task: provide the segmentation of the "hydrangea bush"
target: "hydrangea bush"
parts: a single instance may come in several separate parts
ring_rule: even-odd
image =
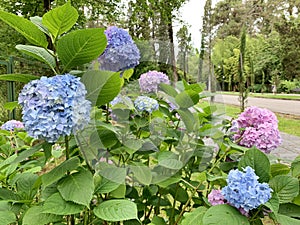
[[[17,129],[20,128],[18,129],[24,128],[24,124],[20,121],[14,120],[10,120],[6,122],[0,127],[0,129],[10,131],[12,131],[17,128]]]
[[[279,143],[277,135],[270,137],[272,126],[277,128],[277,120],[270,112],[256,108],[248,109],[235,121],[236,127],[232,128],[234,142],[223,130],[215,107],[203,100],[208,97],[200,83],[190,84],[183,80],[171,86],[166,77],[158,71],[142,76],[140,80],[145,92],[141,97],[126,82],[124,87],[120,73],[138,63],[138,51],[128,33],[119,28],[111,27],[106,30],[101,28],[79,30],[71,29],[76,23],[78,12],[69,2],[50,11],[41,18],[34,17],[31,21],[0,10],[0,19],[9,24],[27,38],[31,45],[17,45],[19,50],[43,62],[53,70],[53,74],[41,77],[11,74],[12,81],[19,77],[21,82],[27,83],[19,95],[18,103],[22,106],[24,129],[14,129],[0,130],[0,220],[2,224],[40,225],[45,224],[72,224],[131,225],[135,224],[166,225],[201,225],[229,223],[233,225],[263,224],[265,217],[276,223],[286,225],[299,223],[299,177],[300,159],[296,158],[291,164],[275,163],[265,153]],[[98,59],[101,63],[100,70],[81,71],[80,78],[73,74],[73,69]],[[249,138],[244,139],[245,143],[264,137],[270,139],[270,143],[263,139],[253,145],[240,144],[244,134]],[[246,133],[248,127],[255,128],[255,135]],[[47,34],[54,50],[48,49]]]

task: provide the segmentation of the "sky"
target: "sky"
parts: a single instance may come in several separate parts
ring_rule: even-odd
[[[198,48],[200,47],[201,37],[201,33],[200,31],[202,27],[202,19],[204,12],[204,8],[206,0],[189,0],[181,9],[180,11],[181,17],[184,21],[191,26],[189,30],[192,36],[192,43],[194,47]],[[212,0],[213,7],[220,0]],[[175,27],[175,35],[176,33],[180,27],[179,25]]]

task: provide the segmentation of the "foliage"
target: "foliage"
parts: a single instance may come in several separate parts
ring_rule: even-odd
[[[261,219],[266,215],[284,225],[298,221],[299,211],[292,212],[287,209],[299,207],[299,158],[295,159],[290,166],[280,164],[273,168],[266,154],[255,148],[245,148],[232,142],[226,130],[231,124],[221,124],[215,108],[201,99],[209,97],[204,93],[204,84],[198,83],[190,84],[184,80],[171,85],[161,82],[157,92],[139,96],[138,87],[125,83],[119,72],[95,70],[83,71],[73,71],[79,66],[97,59],[104,52],[107,43],[103,28],[75,30],[70,29],[76,24],[77,12],[69,1],[62,6],[55,8],[44,15],[39,26],[52,41],[53,51],[47,48],[43,32],[30,21],[15,15],[0,11],[0,18],[24,35],[32,45],[21,46],[20,50],[44,63],[57,74],[72,73],[79,76],[87,91],[86,98],[93,104],[88,125],[74,135],[67,135],[54,143],[50,143],[30,137],[23,129],[7,130],[0,130],[0,195],[1,221],[5,224],[17,223],[25,225],[58,224],[168,224],[173,225],[204,224],[247,224],[262,224]],[[233,206],[226,204],[212,206],[208,200],[208,194],[214,189],[221,189],[227,185],[228,173],[250,167],[259,182],[265,182],[273,189],[272,196],[268,201],[249,209],[247,216],[243,215]],[[38,77],[26,74],[6,75],[2,79],[18,79],[24,82],[39,82]],[[71,18],[67,22],[60,15],[66,13]],[[125,71],[123,76],[128,77],[133,71]],[[113,100],[119,93],[122,100]],[[59,98],[54,100],[54,105],[63,100]],[[22,29],[21,23],[26,24],[26,29]],[[50,91],[55,86],[49,85]],[[60,109],[62,113],[67,106]]]

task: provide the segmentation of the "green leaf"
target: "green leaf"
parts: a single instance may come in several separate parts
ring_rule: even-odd
[[[80,165],[80,161],[78,157],[73,157],[62,163],[47,173],[42,175],[42,182],[45,187],[57,181],[63,177],[66,173],[67,172],[71,172],[71,171],[76,169]]]
[[[49,213],[57,215],[69,215],[79,213],[84,209],[84,205],[80,205],[70,201],[65,201],[59,193],[55,193],[45,200],[43,207],[43,212],[45,213]]]
[[[48,44],[45,34],[37,27],[30,21],[20,16],[0,10],[0,19],[4,22],[6,23],[17,31],[25,37],[30,43],[46,48]]]
[[[56,215],[45,213],[43,213],[43,209],[42,206],[33,206],[27,210],[23,218],[23,221],[22,225],[44,225],[49,223],[56,222],[61,220],[61,217]]]
[[[30,21],[38,27],[42,32],[46,34],[50,37],[51,35],[49,31],[42,23],[42,17],[36,16],[32,17],[30,17]]]
[[[119,184],[119,187],[111,192],[110,193],[110,197],[115,198],[121,199],[125,198],[126,192],[126,186],[125,184],[121,184],[120,186]]]
[[[111,181],[119,184],[123,184],[125,181],[127,170],[126,168],[122,168],[116,167],[112,165],[109,165],[105,168],[101,168],[99,172],[99,173],[102,177],[107,179]]]
[[[34,46],[26,45],[16,45],[16,49],[20,51],[25,54],[26,54],[46,64],[47,64],[53,71],[56,65],[56,62],[51,50],[47,50],[44,48]]]
[[[26,195],[28,199],[33,198],[37,191],[37,189],[35,186],[35,184],[38,178],[38,175],[30,173],[22,173],[16,175],[13,180],[16,184],[17,188],[17,192],[22,196]]]
[[[192,106],[193,106],[199,102],[199,94],[196,92],[192,90],[187,90],[178,94],[175,98],[176,103],[182,108],[188,108]]]
[[[130,78],[133,74],[134,73],[134,69],[130,68],[132,69],[129,69],[125,70],[122,74],[122,76],[125,80],[126,78],[128,82]]]
[[[269,184],[273,191],[278,194],[280,204],[281,203],[288,203],[292,201],[294,197],[295,197],[298,195],[299,191],[299,183],[298,179],[294,178],[290,176],[284,175],[278,175],[270,180]]]
[[[136,204],[128,200],[109,200],[102,203],[94,209],[94,214],[101,219],[102,219],[106,221],[121,221],[133,219],[138,219],[137,211],[137,207]]]
[[[281,204],[279,209],[279,213],[284,215],[296,218],[298,218],[299,220],[300,216],[300,206],[295,204],[289,203],[285,203],[287,204]]]
[[[259,182],[268,182],[270,178],[270,163],[268,158],[264,153],[259,150],[255,148],[250,148],[241,159],[238,165],[239,169],[242,170],[242,168],[246,168],[248,166],[255,170],[255,174],[259,177]]]
[[[284,215],[279,214],[277,217],[277,219],[280,225],[300,225],[300,220],[294,219]]]
[[[170,96],[174,97],[174,98],[176,97],[178,93],[175,88],[174,88],[170,85],[164,83],[160,83],[159,86],[161,90]]]
[[[203,217],[207,210],[207,208],[200,206],[202,207],[199,207],[190,212],[184,214],[184,216],[182,222],[179,224],[184,225],[202,225],[203,223],[202,224]]]
[[[57,53],[59,58],[64,66],[64,71],[73,67],[76,67],[90,62],[96,58],[101,55],[101,53],[105,50],[107,42],[106,37],[104,33],[104,29],[96,28],[89,28],[91,29],[79,30],[73,31],[67,34],[60,38],[57,42]]]
[[[148,225],[167,225],[165,221],[162,217],[156,216],[154,216],[150,224]]]
[[[275,212],[275,215],[277,215],[279,208],[279,199],[277,194],[276,193],[272,193],[272,196],[264,205],[270,209],[274,214]]]
[[[274,177],[278,175],[285,175],[289,173],[290,171],[290,167],[287,165],[279,163],[274,163],[276,164],[272,164],[271,167],[271,173],[272,177]]]
[[[14,102],[7,102],[4,104],[4,108],[11,111],[15,109],[18,105],[18,102],[16,101],[12,101]]]
[[[121,89],[120,81],[121,82],[120,74],[118,71],[117,73],[108,71],[87,71],[84,75],[81,80],[85,85],[88,93],[87,94],[87,99],[98,106],[100,106],[108,103],[112,100],[117,96]]]
[[[95,193],[104,194],[108,193],[117,189],[120,185],[120,183],[117,183],[105,178],[102,178],[101,182],[100,183],[96,188]]]
[[[291,168],[293,178],[294,177],[299,177],[300,175],[300,156],[298,156],[298,158],[297,156],[291,164]]]
[[[31,156],[36,152],[40,150],[41,148],[42,150],[43,144],[42,142],[41,144],[39,144],[35,146],[25,150],[26,151],[23,151],[16,157],[12,163],[13,164],[15,164],[21,162]]]
[[[134,165],[130,165],[130,169],[133,173],[134,178],[135,178],[141,183],[145,185],[150,185],[152,180],[152,176],[151,169],[148,167],[142,164],[138,165],[137,163]]]
[[[53,9],[44,14],[42,18],[42,22],[48,29],[54,38],[55,39],[60,35],[70,30],[74,24],[75,24],[78,18],[78,13],[76,9],[72,6],[70,1],[67,2],[67,3],[63,5]]]
[[[23,83],[27,83],[31,81],[31,80],[35,80],[41,78],[39,77],[34,75],[26,74],[4,74],[0,75],[0,80],[9,81],[14,81]]]
[[[16,218],[15,214],[11,211],[0,211],[0,217],[1,225],[6,225],[11,224],[16,222]]]
[[[159,160],[158,163],[159,165],[169,169],[176,170],[178,170],[182,168],[183,167],[183,163],[180,161],[176,159],[161,159],[163,160]]]
[[[208,209],[203,218],[203,224],[206,225],[221,225],[219,224],[226,225],[251,225],[248,221],[247,217],[243,216],[238,210],[233,207],[226,204],[222,204],[220,205],[212,206],[212,207]]]
[[[196,126],[197,128],[197,124],[194,116],[188,109],[178,109],[177,111],[187,130],[188,131],[190,132],[193,131]]]
[[[93,178],[92,173],[86,170],[81,170],[81,171],[68,175],[68,176],[60,181],[57,187],[60,193],[64,200],[69,201],[75,202],[75,203],[84,205],[88,207],[92,198],[94,187]]]

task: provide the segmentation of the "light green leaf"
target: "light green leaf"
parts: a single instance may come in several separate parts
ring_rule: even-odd
[[[204,215],[203,220],[203,224],[206,225],[221,225],[219,224],[226,225],[251,225],[248,221],[247,217],[243,216],[238,210],[233,207],[226,204],[220,204],[222,205],[218,205],[210,207]]]
[[[99,172],[99,173],[102,177],[107,179],[111,181],[119,184],[123,184],[125,181],[127,170],[126,168],[122,168],[116,167],[112,165],[110,165],[105,168],[101,168]]]
[[[300,175],[300,156],[299,156],[295,158],[291,165],[292,176],[295,177],[299,177]]]
[[[94,188],[93,176],[92,176],[91,172],[90,172],[86,170],[81,170],[81,171],[68,175],[68,176],[60,181],[57,187],[60,193],[64,200],[69,201],[75,202],[75,203],[84,205],[88,207],[89,207],[90,202],[92,199]]]
[[[193,106],[199,102],[199,94],[196,92],[192,90],[186,90],[178,94],[175,98],[176,103],[182,108],[188,108],[192,106]]]
[[[270,180],[269,184],[273,191],[278,194],[279,199],[279,203],[288,203],[292,201],[294,197],[295,197],[298,195],[299,191],[299,183],[298,179],[295,178],[287,175],[278,175]]]
[[[94,209],[94,214],[101,219],[102,219],[106,221],[121,221],[133,219],[138,219],[137,211],[137,207],[136,204],[128,200],[109,200],[102,203]]]
[[[18,193],[19,194],[23,196],[25,195],[27,198],[33,198],[33,197],[37,191],[37,187],[36,189],[34,186],[38,178],[38,175],[30,173],[26,172],[28,173],[24,173],[18,174],[16,175],[13,180],[16,184]]]
[[[71,172],[71,171],[76,169],[80,164],[80,161],[78,157],[74,157],[72,158],[71,158],[66,161],[65,161],[50,171],[49,172],[42,175],[42,182],[44,187],[45,187],[57,181],[63,177],[68,171]]]
[[[16,101],[12,101],[14,102],[7,102],[4,104],[4,108],[11,111],[15,109],[18,105],[18,102]]]
[[[17,49],[23,53],[28,55],[46,64],[47,64],[53,71],[56,65],[56,62],[54,56],[50,53],[52,52],[51,50],[47,50],[44,48],[34,46],[26,45],[16,45],[16,49]]]
[[[0,10],[0,19],[4,22],[6,23],[17,31],[25,37],[30,43],[46,48],[48,44],[45,34],[37,27],[30,21],[20,16]]]
[[[279,199],[277,194],[276,193],[272,193],[272,195],[271,199],[267,200],[269,201],[264,204],[264,205],[268,207],[275,215],[277,215],[279,208]]]
[[[57,215],[69,215],[79,213],[84,209],[84,205],[80,205],[70,201],[65,201],[59,193],[55,193],[45,200],[43,207],[43,212],[45,213],[49,213]]]
[[[194,115],[187,109],[178,109],[177,111],[180,116],[180,117],[182,120],[187,130],[188,131],[190,132],[194,130],[195,127],[197,127],[197,125]]]
[[[184,225],[201,225],[203,224],[202,219],[203,221],[203,217],[207,210],[207,208],[203,207],[198,207],[192,211],[184,214],[184,216],[182,222],[179,224]]]
[[[271,165],[271,173],[272,177],[274,177],[278,175],[285,175],[289,173],[290,171],[290,167],[287,165],[279,163],[275,163]]]
[[[84,75],[81,80],[85,85],[88,93],[87,94],[87,99],[89,99],[92,103],[98,105],[96,106],[100,106],[108,103],[116,97],[120,91],[121,87],[121,81],[120,74],[118,71],[117,73],[108,71],[87,71]]]
[[[44,225],[49,223],[56,222],[61,220],[61,217],[56,215],[45,213],[43,213],[43,209],[42,206],[33,206],[27,210],[23,218],[23,221],[22,225]]]
[[[76,9],[72,6],[70,1],[67,2],[67,3],[63,5],[53,9],[44,14],[42,18],[42,22],[48,29],[54,38],[55,39],[60,35],[70,30],[74,24],[75,24],[78,18],[78,13]]]
[[[268,158],[264,153],[259,150],[255,148],[251,148],[245,153],[239,162],[238,166],[241,171],[243,169],[241,168],[246,168],[248,166],[255,170],[255,174],[259,177],[259,181],[262,182],[268,182],[270,178],[270,163]]]
[[[135,178],[141,183],[145,185],[150,185],[152,180],[152,176],[150,168],[142,164],[138,165],[137,163],[134,165],[130,165],[130,169],[133,173],[134,178]]]
[[[174,170],[178,170],[182,168],[183,167],[183,163],[180,161],[176,159],[161,159],[163,160],[159,160],[158,164],[161,166],[165,167],[166,168]]]
[[[11,224],[16,222],[16,218],[15,214],[11,211],[0,211],[0,217],[1,225],[6,225]]]
[[[159,86],[160,89],[164,92],[170,96],[174,97],[174,98],[176,97],[178,93],[175,88],[170,85],[164,83],[160,83]]]
[[[12,163],[13,164],[15,164],[21,162],[31,156],[36,152],[40,150],[41,148],[42,150],[43,144],[42,142],[41,144],[35,145],[35,146],[25,150],[26,151],[23,151],[16,157]]]
[[[126,78],[128,82],[130,78],[133,74],[134,73],[134,69],[130,68],[132,69],[128,69],[123,72],[122,76],[125,80]]]
[[[50,33],[46,27],[42,24],[42,17],[36,16],[32,17],[30,17],[30,21],[38,27],[42,32],[46,34],[50,37]]]
[[[300,220],[295,219],[284,215],[278,214],[277,219],[280,225],[300,225]]]
[[[0,75],[0,80],[9,81],[14,81],[23,83],[27,83],[31,81],[31,80],[35,80],[41,78],[39,77],[34,75],[26,74],[4,74]]]
[[[96,28],[89,28],[91,29],[79,30],[73,31],[67,34],[60,38],[57,42],[57,53],[59,58],[64,66],[64,71],[71,68],[79,66],[86,63],[90,62],[96,58],[101,55],[101,53],[105,50],[107,42],[106,37],[104,33],[104,29]]]
[[[96,188],[95,193],[105,194],[115,190],[120,186],[120,183],[117,183],[105,178],[102,178],[101,182],[100,183]]]

